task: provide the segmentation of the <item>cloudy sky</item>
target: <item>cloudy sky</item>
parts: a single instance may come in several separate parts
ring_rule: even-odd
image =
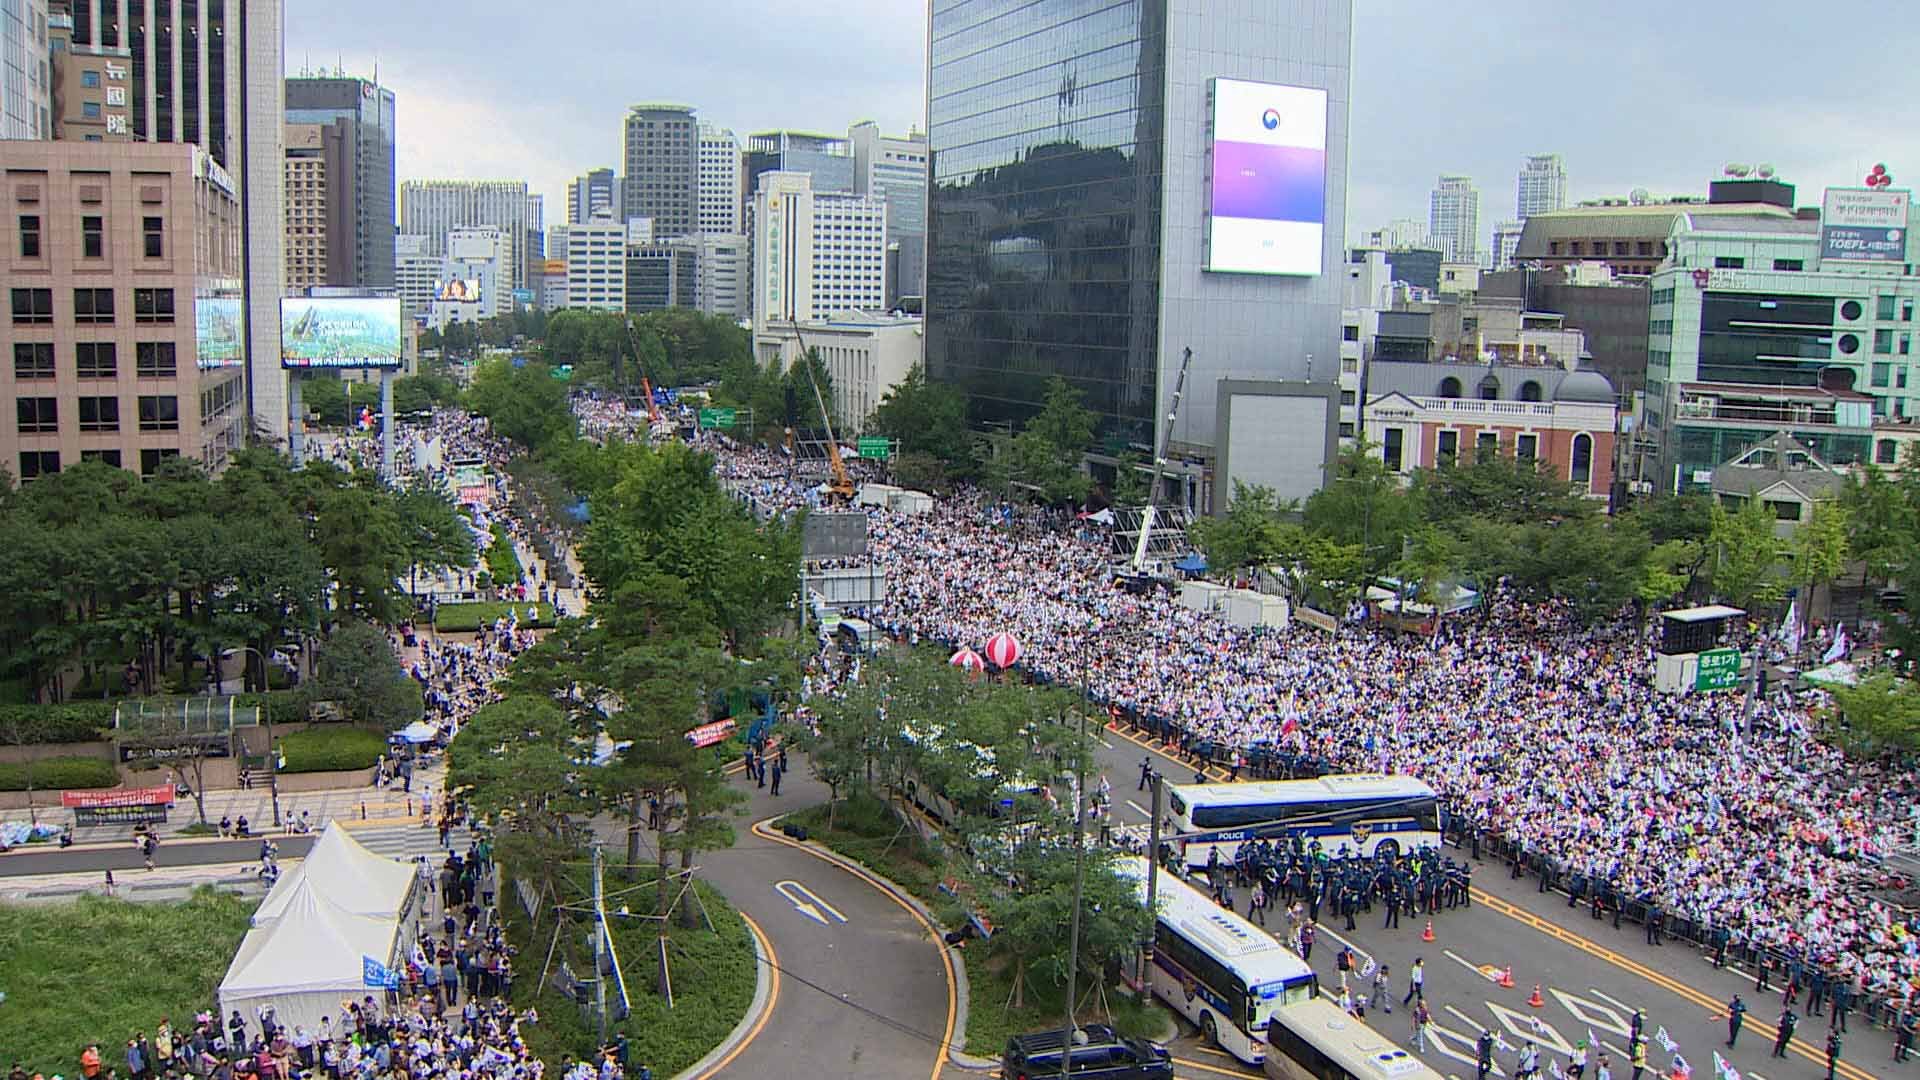
[[[1575,199],[1619,195],[1641,186],[1657,193],[1696,193],[1729,162],[1770,163],[1812,203],[1822,186],[1854,184],[1875,160],[1920,177],[1920,136],[1901,120],[1919,82],[1902,64],[1874,64],[1874,26],[1902,34],[1908,20],[1895,0],[1857,0],[1848,33],[1811,33],[1804,6],[1779,0],[1690,0],[1653,9],[1534,0],[1481,0],[1449,5],[1416,0],[1356,0],[1348,235],[1397,217],[1426,218],[1428,192],[1439,172],[1471,174],[1482,191],[1482,233],[1513,213],[1515,174],[1529,153],[1564,154]],[[782,128],[842,132],[854,120],[872,118],[891,134],[924,122],[925,7],[919,0],[846,0],[797,8],[768,0],[549,0],[534,7],[510,0],[470,0],[456,7],[389,0],[289,0],[286,37],[288,72],[342,65],[353,74],[378,73],[397,94],[401,178],[523,178],[547,197],[549,221],[559,219],[566,180],[595,166],[617,166],[621,118],[630,103],[666,101],[695,105],[702,118],[741,132]]]

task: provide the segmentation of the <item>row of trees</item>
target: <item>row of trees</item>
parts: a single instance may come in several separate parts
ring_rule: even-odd
[[[1082,394],[1059,376],[1048,381],[1041,408],[1016,432],[1003,439],[978,438],[968,427],[966,398],[958,386],[928,379],[923,366],[916,365],[902,382],[887,393],[876,408],[868,427],[897,441],[899,453],[893,463],[894,480],[908,486],[944,492],[955,482],[975,480],[1008,494],[1018,491],[1050,503],[1080,502],[1088,497],[1092,482],[1082,467],[1083,454],[1093,445],[1097,417],[1082,402]],[[1135,470],[1123,466],[1121,477],[1132,480]]]
[[[410,567],[469,566],[474,559],[469,529],[444,497],[429,491],[392,492],[370,472],[348,473],[321,461],[295,472],[279,454],[252,449],[238,452],[217,481],[195,463],[173,458],[144,480],[125,470],[87,461],[0,496],[0,543],[10,554],[0,562],[0,677],[19,680],[39,701],[62,698],[76,668],[90,690],[116,685],[126,663],[136,663],[142,686],[158,689],[164,668],[177,660],[182,688],[197,689],[193,663],[237,647],[249,648],[249,684],[265,689],[264,657],[278,644],[321,632],[342,620],[396,621],[408,608],[396,585]]]
[[[550,314],[541,330],[538,357],[551,365],[572,364],[575,381],[617,393],[638,392],[643,372],[655,388],[717,382],[750,354],[749,334],[733,320],[685,308],[672,308],[630,317],[621,313],[568,309]]]

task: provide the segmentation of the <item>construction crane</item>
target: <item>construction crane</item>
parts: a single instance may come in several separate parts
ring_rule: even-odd
[[[857,491],[846,469],[832,425],[829,409],[814,374],[809,352],[796,319],[789,321],[800,350],[799,363],[804,367],[826,430],[826,453],[831,475],[827,490],[829,495],[837,501],[850,502]],[[790,451],[792,447],[792,432],[788,431]]]
[[[1151,534],[1155,523],[1157,502],[1165,474],[1172,427],[1178,414],[1192,354],[1191,348],[1185,348],[1168,412],[1164,423],[1156,435],[1154,469],[1146,503],[1143,509],[1138,539],[1130,566],[1130,573],[1137,576],[1145,573],[1145,562]]]
[[[655,401],[652,387],[643,361],[635,323],[630,317],[624,320],[634,354],[635,366],[641,378],[649,424],[650,433],[657,439],[672,432],[671,422],[663,415]]]

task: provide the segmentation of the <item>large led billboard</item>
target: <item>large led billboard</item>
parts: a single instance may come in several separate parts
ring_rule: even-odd
[[[1830,260],[1904,263],[1906,259],[1909,195],[1907,191],[1860,188],[1828,188],[1824,194],[1821,227],[1821,259]]]
[[[197,367],[202,370],[241,365],[244,361],[244,314],[242,300],[237,296],[215,295],[195,295],[195,312]]]
[[[285,368],[333,368],[337,369],[396,368],[403,365],[400,301],[396,298],[332,297],[283,298],[282,303],[282,355]]]
[[[1327,91],[1316,89],[1219,78],[1212,80],[1212,159],[1206,270],[1215,272],[1307,276],[1321,274],[1326,200]]]

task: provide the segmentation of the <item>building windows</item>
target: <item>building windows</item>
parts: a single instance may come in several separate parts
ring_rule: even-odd
[[[1572,482],[1583,485],[1590,485],[1592,478],[1592,463],[1593,451],[1591,434],[1581,433],[1574,436],[1571,447],[1570,478]]]
[[[1804,270],[1804,261],[1799,259],[1774,259],[1772,265],[1773,270],[1780,271],[1798,272]]]
[[[24,343],[15,343],[13,348],[14,364],[14,375],[17,380],[55,379],[54,346],[50,343]]]
[[[14,288],[10,290],[12,319],[13,324],[50,324],[53,320],[52,290],[48,288]]]
[[[20,434],[38,434],[55,433],[58,429],[58,416],[57,399],[53,397],[18,397],[16,401],[17,429]]]
[[[1348,324],[1343,326],[1343,340],[1351,342],[1355,342],[1359,341],[1359,327],[1356,325]]]
[[[113,290],[109,288],[75,288],[74,293],[74,321],[78,324],[112,324],[114,320],[114,301]]]
[[[1451,375],[1442,379],[1438,388],[1438,396],[1451,399],[1459,399],[1462,395],[1462,385],[1459,379]]]
[[[1357,398],[1356,392],[1351,390],[1342,390],[1340,393],[1340,404],[1344,406],[1352,406],[1356,404]]]
[[[1478,387],[1478,397],[1482,400],[1498,400],[1500,387],[1498,380],[1490,374],[1483,378]]]
[[[159,431],[175,431],[179,429],[178,398],[171,395],[143,395],[138,398],[139,418],[139,429],[144,432]]]
[[[179,457],[179,450],[170,448],[160,449],[141,449],[141,467],[140,472],[143,477],[150,477],[158,471],[164,461]]]
[[[1541,386],[1537,381],[1529,379],[1524,382],[1519,391],[1519,400],[1526,402],[1540,402],[1543,398],[1543,391]]]
[[[1767,505],[1773,512],[1775,519],[1782,522],[1799,522],[1802,518],[1802,504],[1796,501],[1784,500],[1767,500]]]
[[[164,218],[155,216],[143,217],[143,240],[145,257],[157,259],[164,256]]]
[[[1457,460],[1459,437],[1459,432],[1452,430],[1443,430],[1437,433],[1436,450],[1436,464],[1443,466],[1452,464]]]
[[[1876,444],[1874,460],[1876,464],[1891,465],[1896,463],[1898,445],[1893,439],[1879,439]]]
[[[86,258],[104,258],[104,218],[96,215],[87,215],[82,217],[82,255]]]
[[[90,119],[98,119],[102,116],[102,111],[100,103],[91,101],[82,102],[82,112],[83,118]]]
[[[1891,364],[1884,362],[1874,362],[1871,367],[1870,381],[1872,386],[1876,388],[1888,388],[1891,384]]]
[[[1714,260],[1714,268],[1723,269],[1744,269],[1744,257],[1716,256]]]
[[[1892,295],[1881,295],[1876,298],[1876,318],[1883,321],[1893,321],[1896,316],[1896,306],[1899,302],[1899,298]]]
[[[136,346],[136,376],[144,378],[174,377],[177,372],[175,343],[171,342],[138,342]]]
[[[119,449],[105,449],[103,450],[81,450],[81,458],[82,462],[95,461],[117,468],[122,466],[122,455]]]
[[[34,259],[41,258],[41,221],[38,215],[23,215],[18,216],[20,252],[21,257]]]
[[[116,345],[111,342],[83,342],[76,345],[76,356],[77,374],[80,379],[111,379],[117,377],[117,366]]]
[[[56,474],[60,468],[59,452],[55,451],[22,451],[19,455],[19,472],[22,482],[32,480],[44,475]]]
[[[1515,455],[1518,460],[1531,462],[1538,458],[1538,436],[1534,434],[1519,434],[1516,438]]]
[[[1382,451],[1384,463],[1390,471],[1397,472],[1403,470],[1404,456],[1404,429],[1396,427],[1385,428],[1383,435]]]
[[[1475,450],[1475,461],[1484,461],[1491,460],[1498,456],[1499,450],[1499,436],[1497,432],[1487,431],[1477,432]]]
[[[82,397],[78,399],[79,427],[82,432],[119,432],[119,398],[110,396],[97,397]]]
[[[1894,350],[1895,333],[1891,330],[1876,330],[1874,334],[1873,353],[1881,355],[1891,355]]]
[[[99,72],[94,70],[88,70],[81,73],[81,84],[83,88],[99,88],[101,84]]]
[[[172,324],[174,320],[174,289],[134,289],[135,318],[137,324]]]

